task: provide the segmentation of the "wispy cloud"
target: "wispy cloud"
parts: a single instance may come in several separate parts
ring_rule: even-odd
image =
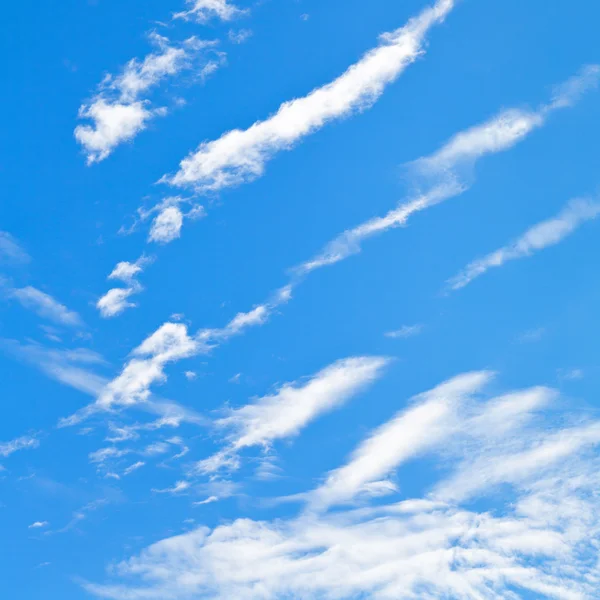
[[[377,100],[387,86],[395,80],[407,66],[422,54],[426,35],[431,27],[442,21],[454,6],[454,0],[439,0],[436,4],[408,22],[405,26],[393,32],[382,35],[380,45],[369,52],[335,81],[314,90],[307,96],[284,103],[273,117],[256,123],[246,130],[232,130],[215,141],[203,143],[199,149],[181,162],[179,170],[175,175],[163,177],[163,181],[175,186],[192,186],[200,191],[215,190],[240,184],[261,175],[268,160],[278,152],[289,148],[306,136],[320,129],[328,122],[367,108]]]
[[[185,69],[191,69],[203,49],[213,46],[214,42],[205,42],[192,37],[179,44],[173,44],[165,37],[152,33],[149,40],[157,47],[156,52],[150,53],[141,62],[134,58],[128,62],[119,76],[106,75],[98,91],[89,104],[81,105],[78,118],[88,120],[92,123],[79,125],[74,130],[75,137],[85,150],[89,164],[101,161],[107,158],[119,144],[131,140],[146,127],[150,119],[167,114],[167,108],[150,108],[148,100],[143,97],[150,89],[156,86],[167,77],[172,77]]]
[[[228,21],[246,14],[248,11],[239,8],[227,0],[185,0],[190,7],[188,10],[176,13],[173,17],[189,20],[195,20],[203,24],[213,18],[217,18],[224,21]]]
[[[501,267],[507,262],[527,257],[547,247],[556,245],[576,230],[582,223],[595,218],[600,214],[600,204],[587,200],[574,200],[569,203],[557,216],[537,224],[529,229],[519,238],[507,245],[471,263],[457,275],[448,281],[449,290],[456,290],[464,287],[491,269]]]
[[[151,394],[149,389],[153,384],[167,380],[164,369],[167,364],[193,355],[197,352],[197,342],[188,336],[186,326],[182,324],[170,323],[165,323],[132,352],[133,356],[125,366],[119,375],[101,389],[95,402],[68,418],[62,420],[60,425],[65,426],[77,424],[95,412],[112,410],[113,408],[130,406],[141,403],[148,403]]]
[[[413,325],[403,325],[400,329],[391,331],[385,333],[385,336],[391,338],[395,339],[400,338],[406,338],[415,336],[421,333],[423,328],[422,324],[417,324]]]
[[[39,440],[33,436],[26,435],[7,442],[0,442],[0,456],[7,458],[16,452],[27,449],[34,449],[39,447]]]
[[[50,524],[46,521],[37,521],[28,526],[29,529],[39,529],[47,527]]]
[[[0,347],[4,349],[18,358],[34,365],[51,378],[85,393],[94,396],[100,393],[107,383],[107,379],[91,370],[90,366],[102,365],[105,361],[100,355],[85,348],[76,348],[71,350],[50,348],[34,343],[22,344],[14,340],[0,340]]]
[[[536,110],[510,109],[503,111],[485,122],[457,134],[435,153],[412,162],[407,167],[410,175],[417,186],[425,191],[405,201],[382,217],[374,217],[351,229],[347,230],[332,240],[314,257],[298,266],[294,271],[299,276],[305,275],[317,269],[337,263],[360,251],[362,242],[389,229],[405,226],[410,216],[460,194],[469,188],[473,169],[477,161],[490,154],[506,151],[523,140],[532,132],[545,124],[549,116],[557,110],[572,106],[585,91],[597,86],[600,75],[600,67],[596,65],[585,66],[577,75],[558,87],[550,103],[542,105]]]
[[[31,259],[27,253],[10,233],[4,231],[0,231],[0,265],[20,265],[28,263]]]
[[[50,295],[34,287],[30,286],[22,288],[17,288],[2,286],[0,281],[0,290],[4,287],[4,293],[10,298],[16,299],[23,307],[34,312],[44,319],[46,319],[58,324],[70,327],[83,327],[83,322],[80,316],[75,312],[70,310],[64,305],[59,302]]]
[[[231,410],[229,415],[217,421],[215,425],[227,432],[228,446],[209,458],[197,463],[195,470],[201,473],[212,473],[224,468],[237,468],[239,461],[238,454],[242,449],[257,446],[267,450],[277,440],[296,436],[309,423],[322,414],[330,411],[339,406],[364,387],[378,378],[389,361],[382,357],[355,357],[335,362],[315,375],[304,384],[285,384],[275,394],[263,397],[255,403]]]
[[[493,375],[488,372],[474,372],[454,378],[412,400],[414,406],[402,411],[393,419],[379,428],[358,447],[348,463],[330,474],[322,485],[310,495],[311,507],[321,510],[332,505],[352,501],[359,495],[379,495],[395,490],[395,486],[387,478],[404,461],[432,448],[451,435],[456,430],[459,405],[483,389]]]

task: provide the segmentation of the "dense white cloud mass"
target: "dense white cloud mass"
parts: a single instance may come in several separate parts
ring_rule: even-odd
[[[476,278],[482,275],[490,269],[502,266],[507,262],[530,256],[534,253],[547,247],[557,244],[572,233],[584,222],[596,218],[600,213],[600,204],[587,200],[573,200],[556,216],[532,227],[516,240],[484,257],[471,262],[464,270],[448,281],[448,287],[452,290],[463,288]]]
[[[154,33],[149,37],[158,50],[149,54],[141,61],[133,59],[128,62],[119,76],[106,76],[101,85],[98,92],[89,103],[81,106],[79,112],[79,118],[89,120],[91,124],[78,125],[74,132],[76,139],[83,147],[87,155],[88,164],[101,161],[108,157],[117,146],[124,142],[132,140],[139,132],[146,128],[148,121],[167,112],[166,108],[150,108],[148,101],[141,96],[165,79],[193,66],[194,59],[202,49],[214,44],[192,37],[180,44],[174,45],[165,37]]]
[[[199,149],[181,162],[179,171],[174,176],[165,176],[163,180],[175,186],[192,186],[199,190],[217,190],[225,187],[237,185],[261,175],[268,160],[279,151],[287,149],[304,137],[323,127],[327,122],[367,108],[376,101],[390,83],[423,52],[425,37],[430,28],[444,19],[454,6],[454,0],[439,0],[436,4],[408,22],[405,26],[393,32],[382,35],[380,45],[369,52],[336,80],[311,92],[307,96],[284,103],[273,117],[256,123],[246,130],[232,130],[217,140],[202,144]]]
[[[215,17],[225,21],[231,20],[248,12],[243,10],[226,0],[186,0],[186,3],[191,6],[188,10],[176,13],[173,18],[192,19],[205,23],[210,19]]]
[[[357,508],[327,512],[304,511],[299,516],[273,520],[240,519],[211,528],[203,527],[160,541],[111,569],[112,584],[84,584],[87,591],[99,597],[117,600],[216,598],[316,598],[329,600],[364,597],[385,600],[440,600],[444,598],[492,600],[520,598],[529,595],[566,600],[592,600],[600,584],[597,548],[600,538],[599,462],[591,449],[600,443],[600,422],[567,425],[568,415],[549,421],[543,411],[556,397],[555,391],[541,387],[515,391],[487,400],[477,396],[491,374],[480,371],[459,376],[414,399],[415,404],[370,435],[347,465],[339,470],[357,483],[350,491],[351,496],[363,482],[378,481],[369,492],[397,493],[401,500],[385,504],[373,503]],[[417,460],[421,452],[435,453],[444,468],[432,471],[433,481],[425,483],[422,495],[410,497],[380,479],[407,459]],[[479,504],[465,506],[477,493]],[[305,496],[310,500],[323,486]],[[362,460],[366,469],[357,469]],[[354,479],[349,466],[358,474]]]
[[[154,220],[151,227],[149,235],[149,240],[163,244],[168,243],[180,237],[180,234],[183,223],[183,215],[180,209],[176,206],[170,206],[163,209]]]
[[[264,397],[254,403],[230,411],[229,415],[217,421],[216,426],[226,431],[229,444],[224,450],[196,464],[196,471],[203,473],[215,472],[224,467],[235,468],[239,462],[238,453],[245,448],[257,446],[267,449],[277,440],[296,436],[299,431],[320,415],[337,407],[380,376],[384,367],[390,361],[381,357],[354,357],[338,361],[318,373],[302,385],[288,384],[281,387],[275,394]]]

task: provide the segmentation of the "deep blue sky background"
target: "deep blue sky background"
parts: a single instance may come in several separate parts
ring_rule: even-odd
[[[133,348],[174,313],[183,314],[192,329],[223,326],[236,312],[248,310],[286,282],[286,271],[316,253],[332,237],[372,216],[386,213],[411,189],[401,165],[434,151],[455,133],[488,118],[505,107],[535,107],[550,97],[553,85],[573,75],[581,65],[600,61],[597,30],[600,7],[587,0],[569,2],[464,0],[430,36],[426,54],[405,72],[370,110],[327,126],[269,163],[264,178],[207,198],[208,217],[185,225],[181,240],[150,251],[158,257],[141,277],[146,291],[136,299],[140,306],[113,320],[101,320],[93,304],[107,289],[106,277],[119,260],[135,260],[145,249],[145,227],[127,237],[116,234],[142,204],[157,201],[169,191],[156,181],[197,145],[235,127],[245,128],[274,112],[281,103],[332,80],[376,43],[378,34],[398,28],[423,7],[418,0],[267,1],[253,6],[251,15],[234,23],[179,23],[176,30],[154,25],[182,7],[179,0],[23,2],[6,4],[0,39],[4,88],[0,121],[1,229],[13,235],[32,257],[29,265],[1,269],[17,286],[37,286],[80,314],[87,325],[84,339],[67,332],[60,347],[85,346],[106,357],[98,372],[113,378]],[[55,429],[56,421],[90,402],[88,396],[52,380],[8,351],[0,357],[2,413],[0,441],[42,431],[41,448],[7,458],[0,482],[1,596],[17,600],[85,598],[75,578],[102,579],[106,564],[182,530],[185,518],[212,526],[240,515],[261,518],[294,513],[296,506],[262,507],[256,498],[297,493],[311,487],[321,474],[339,465],[368,431],[386,420],[412,396],[457,373],[482,367],[499,371],[502,389],[542,384],[560,387],[573,410],[597,411],[600,364],[598,307],[600,299],[598,223],[588,223],[561,244],[491,272],[449,297],[441,295],[445,281],[472,260],[503,245],[536,223],[557,214],[570,198],[597,193],[599,168],[600,106],[597,93],[591,91],[574,108],[553,114],[546,125],[508,152],[484,158],[475,168],[473,187],[463,195],[415,216],[407,226],[366,242],[360,255],[313,274],[270,322],[204,355],[174,365],[159,393],[205,414],[264,395],[281,383],[308,376],[342,356],[381,354],[396,358],[383,379],[336,411],[316,421],[296,440],[280,444],[278,455],[287,476],[271,483],[247,482],[243,495],[194,509],[189,497],[151,494],[181,478],[175,467],[141,470],[122,483],[103,479],[88,462],[88,454],[102,446],[103,431],[80,437],[73,429]],[[150,50],[145,34],[153,28],[178,40],[190,35],[222,40],[228,63],[201,85],[185,74],[152,92],[154,102],[183,96],[186,105],[155,121],[130,144],[122,145],[104,162],[89,168],[73,136],[78,109],[103,77]],[[0,337],[48,345],[37,317],[9,299],[0,300]],[[108,501],[66,532],[43,536],[27,527],[41,518],[60,530],[77,510],[100,497]],[[214,443],[206,430],[188,425],[181,428],[196,460],[213,451]],[[424,324],[420,336],[392,340],[383,333],[416,323]],[[227,41],[228,29],[251,28],[253,36],[240,46]],[[408,472],[408,494],[420,492],[422,476],[418,465]],[[573,368],[586,374],[578,381],[560,377]],[[183,377],[188,368],[199,373],[195,382]],[[522,340],[535,329],[541,331],[536,339]],[[228,382],[240,372],[239,384]]]

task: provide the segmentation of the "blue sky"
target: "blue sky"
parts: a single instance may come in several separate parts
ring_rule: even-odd
[[[569,3],[388,0],[147,1],[70,0],[51,5],[25,1],[7,6],[1,43],[8,87],[1,114],[0,165],[4,191],[0,209],[0,356],[3,408],[0,424],[0,508],[2,597],[19,599],[364,598],[595,599],[600,582],[596,548],[600,538],[598,389],[600,377],[598,152],[600,135],[598,7],[584,0]]]

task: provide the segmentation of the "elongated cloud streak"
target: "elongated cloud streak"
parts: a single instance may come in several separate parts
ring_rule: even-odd
[[[393,419],[379,428],[357,448],[348,464],[331,473],[323,484],[310,497],[311,507],[322,510],[334,504],[345,503],[352,500],[361,493],[368,494],[394,490],[393,485],[383,485],[382,479],[386,478],[404,461],[432,448],[454,432],[457,427],[457,410],[460,404],[475,393],[481,390],[490,379],[492,374],[488,372],[475,372],[459,376],[444,383],[430,391],[415,398],[414,406],[400,413]]]
[[[534,111],[511,109],[503,111],[489,120],[457,134],[434,154],[419,159],[408,165],[410,173],[420,187],[424,187],[426,191],[402,203],[382,217],[374,217],[355,227],[344,232],[327,244],[319,254],[295,268],[294,272],[301,276],[328,265],[332,265],[360,251],[362,242],[389,229],[406,225],[410,216],[466,191],[470,186],[471,173],[477,161],[487,155],[505,151],[522,141],[531,133],[545,124],[548,118],[554,111],[572,106],[584,92],[596,86],[600,75],[600,67],[593,65],[582,68],[579,74],[557,87],[551,102],[543,105]]]
[[[196,471],[203,473],[210,473],[218,470],[222,467],[236,467],[238,463],[238,454],[242,449],[257,446],[268,448],[275,440],[296,436],[301,429],[320,415],[339,406],[379,376],[388,360],[381,357],[355,357],[338,361],[318,373],[303,385],[286,384],[273,395],[262,398],[257,402],[231,411],[230,415],[216,422],[217,427],[230,431],[228,447],[217,454],[197,464]]]
[[[23,436],[7,442],[0,443],[0,456],[6,458],[18,451],[26,449],[33,449],[39,447],[39,442],[37,438],[30,436]]]
[[[537,224],[524,233],[520,238],[480,259],[473,261],[459,274],[448,281],[448,287],[453,291],[464,287],[490,269],[500,267],[509,261],[527,257],[540,250],[557,244],[575,231],[582,223],[595,218],[600,214],[600,203],[585,200],[573,200],[555,217]]]
[[[33,311],[41,317],[49,320],[61,325],[72,327],[81,327],[83,323],[80,317],[76,312],[72,311],[48,294],[30,286],[22,288],[13,288],[8,291],[9,297],[15,298],[26,308]]]
[[[275,115],[266,120],[256,123],[246,130],[232,130],[217,140],[202,144],[197,151],[181,162],[179,171],[175,175],[163,177],[163,181],[175,186],[192,186],[200,191],[215,190],[237,185],[260,176],[270,158],[278,152],[289,148],[304,137],[318,130],[328,122],[367,108],[379,98],[386,86],[393,82],[423,51],[425,37],[431,27],[443,21],[454,5],[454,0],[439,0],[436,4],[408,22],[405,26],[393,32],[382,35],[380,45],[369,52],[335,81],[313,91],[307,96],[284,103]]]

